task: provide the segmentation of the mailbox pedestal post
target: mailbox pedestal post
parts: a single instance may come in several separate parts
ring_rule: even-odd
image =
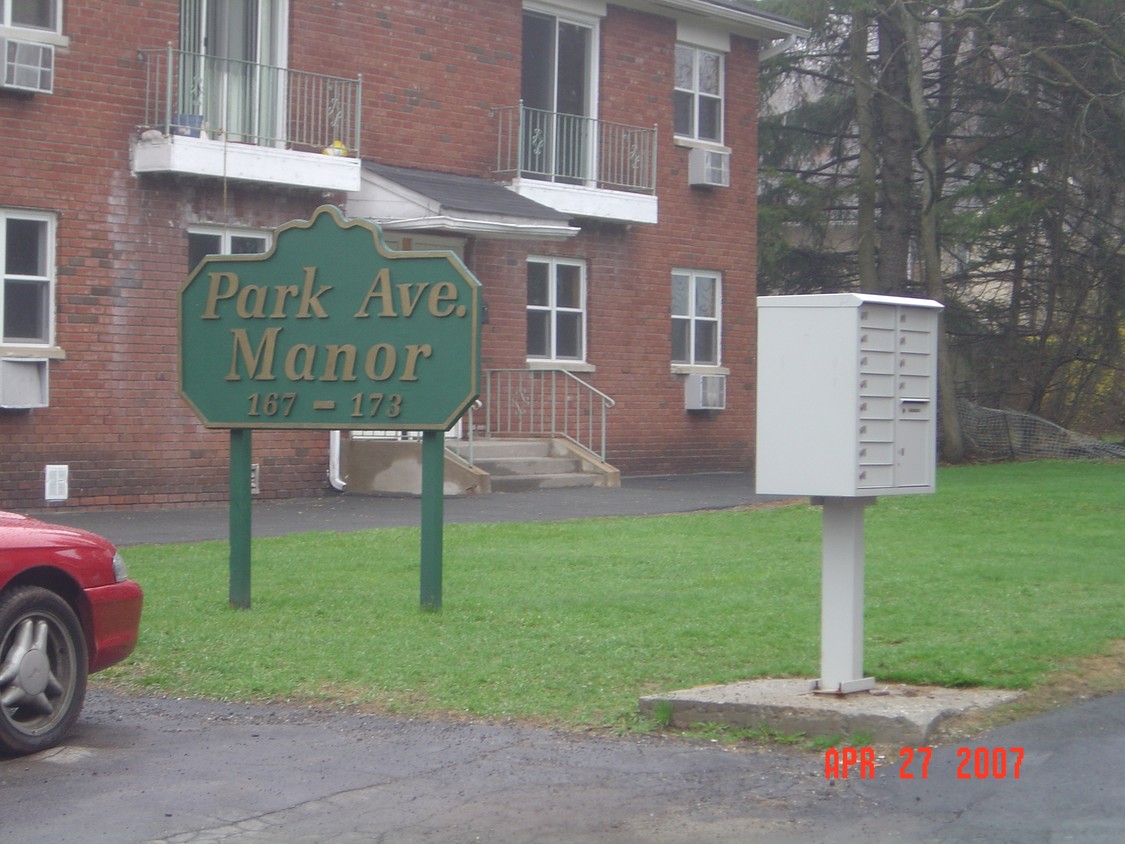
[[[815,692],[827,694],[845,694],[868,690],[875,686],[874,677],[863,677],[864,570],[865,560],[864,525],[865,508],[875,502],[876,498],[856,497],[813,498],[813,503],[823,505],[821,641],[820,678],[812,683]]]

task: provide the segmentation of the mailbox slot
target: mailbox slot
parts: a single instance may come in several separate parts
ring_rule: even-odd
[[[880,329],[868,328],[863,330],[860,339],[860,350],[887,351],[895,351],[896,333],[893,329]]]
[[[933,394],[933,380],[927,376],[903,375],[895,379],[898,383],[898,395],[903,397],[928,398]]]
[[[861,377],[859,386],[860,396],[874,396],[891,397],[895,395],[895,376],[889,375],[864,373]]]
[[[895,367],[896,355],[892,352],[881,352],[871,351],[862,353],[859,359],[860,372],[890,374],[896,371]]]

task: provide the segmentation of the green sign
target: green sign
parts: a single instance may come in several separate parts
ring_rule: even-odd
[[[480,309],[479,283],[452,252],[395,252],[384,245],[379,227],[365,221],[344,219],[336,207],[319,207],[310,220],[290,222],[277,230],[273,250],[263,255],[212,256],[201,262],[184,284],[179,298],[180,391],[206,426],[221,428],[282,428],[448,430],[472,404],[479,392]]]

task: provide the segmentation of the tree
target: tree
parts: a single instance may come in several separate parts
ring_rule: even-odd
[[[789,0],[777,9],[811,25],[815,34],[802,50],[768,62],[763,76],[768,102],[762,129],[761,287],[774,292],[857,289],[930,296],[946,303],[946,353],[941,393],[1040,413],[1060,423],[1106,427],[1121,423],[1125,400],[1120,389],[1125,298],[1125,5],[1113,0],[1005,0],[979,5],[963,0],[940,3],[917,0]],[[943,403],[943,455],[957,459],[955,410]]]

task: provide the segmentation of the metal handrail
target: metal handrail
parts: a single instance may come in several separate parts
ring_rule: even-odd
[[[615,400],[567,370],[492,369],[484,372],[484,389],[480,399],[480,407],[469,412],[468,427],[471,436],[545,436],[565,438],[577,446],[595,455],[604,462],[606,458],[608,413],[616,404]],[[483,429],[477,427],[476,414],[484,415]]]
[[[495,107],[490,111],[498,120],[498,140],[495,172],[582,186],[646,193],[655,193],[657,136],[656,128],[639,127],[583,116],[530,108],[521,103],[515,106]]]
[[[167,135],[184,135],[273,147],[313,151],[358,158],[360,154],[361,131],[362,77],[351,79],[179,50],[168,47],[138,50],[138,56],[145,65],[146,83],[144,128],[157,128]]]

